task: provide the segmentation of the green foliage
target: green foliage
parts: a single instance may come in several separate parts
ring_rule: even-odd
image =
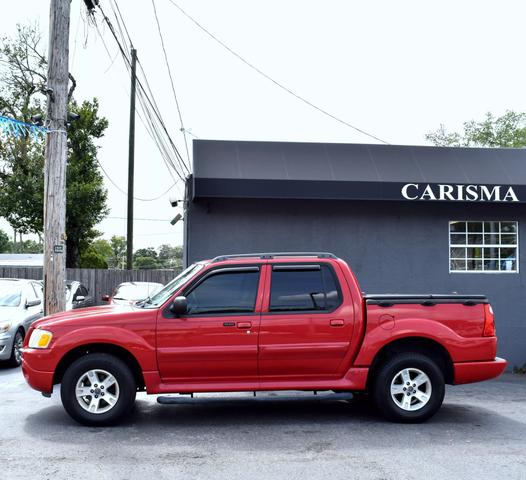
[[[124,269],[126,264],[127,246],[125,237],[121,236],[113,236],[110,240],[110,244],[112,252],[108,262],[111,269],[112,268],[117,269],[117,268]]]
[[[152,269],[159,268],[160,264],[158,254],[154,248],[143,248],[138,250],[134,252],[133,259],[134,268],[139,269]]]
[[[100,234],[94,228],[107,214],[107,192],[103,185],[103,178],[99,170],[97,159],[98,148],[95,141],[103,136],[108,124],[107,120],[99,115],[99,105],[96,99],[79,104],[70,98],[69,110],[79,114],[80,118],[68,127],[67,200],[66,229],[67,267],[78,267],[81,255]],[[0,216],[5,216],[13,228],[21,233],[41,233],[43,229],[44,167],[44,145],[36,143],[27,135],[16,138],[10,137],[0,143]],[[18,36],[14,39],[3,39],[0,48],[0,114],[31,123],[31,116],[37,114],[44,115],[42,88],[46,81],[46,58],[39,51],[40,34],[36,26],[18,27]]]
[[[100,233],[94,228],[107,214],[109,210],[106,205],[107,193],[103,183],[103,178],[98,167],[97,156],[97,147],[94,140],[102,137],[108,125],[107,119],[98,116],[99,105],[97,99],[90,101],[84,101],[79,107],[74,101],[69,108],[80,116],[79,120],[73,122],[68,131],[68,160],[66,188],[67,192],[67,216],[66,223],[67,245],[67,263],[69,268],[77,266],[80,255]]]
[[[165,244],[159,247],[158,251],[153,248],[143,248],[135,251],[133,257],[133,264],[135,269],[176,269],[178,270],[182,268],[182,258],[183,250],[181,246],[175,246],[175,247]]]
[[[4,231],[0,230],[0,253],[8,253],[11,251],[11,247],[10,243],[11,243],[8,236]]]
[[[159,247],[159,255],[158,255],[162,268],[181,269],[183,264],[183,246],[171,246],[167,244],[164,244]]]
[[[111,258],[113,251],[112,247],[109,241],[104,239],[96,239],[90,245],[89,249],[96,252],[100,255],[107,260]]]
[[[457,146],[480,147],[500,147],[521,148],[526,146],[526,113],[520,113],[508,110],[505,114],[499,117],[495,117],[492,113],[488,112],[482,121],[478,121],[472,120],[464,123],[462,133],[454,132],[448,132],[442,124],[438,130],[429,133],[425,135],[425,139],[438,146]]]
[[[103,255],[102,255],[90,246],[81,254],[80,261],[80,268],[108,269],[108,265]]]
[[[14,253],[31,253],[35,254],[39,253],[43,253],[43,244],[37,242],[33,240],[26,240],[21,242],[17,242],[16,245],[11,242],[11,251]]]

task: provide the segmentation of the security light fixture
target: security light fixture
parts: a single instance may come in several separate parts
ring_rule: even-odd
[[[176,223],[182,219],[182,215],[179,213],[170,221],[171,225],[175,225]]]

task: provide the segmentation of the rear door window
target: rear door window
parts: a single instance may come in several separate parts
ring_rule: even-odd
[[[269,311],[273,312],[302,311],[332,311],[341,304],[341,296],[335,275],[331,267],[327,265],[274,265],[272,270]]]

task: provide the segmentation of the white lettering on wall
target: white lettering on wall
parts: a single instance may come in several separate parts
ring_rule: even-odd
[[[486,185],[460,185],[440,184],[436,185],[430,184],[420,184],[410,183],[404,185],[401,190],[402,196],[408,200],[428,200],[451,201],[470,201],[493,202],[520,202],[512,186],[501,186],[499,185],[490,187]]]

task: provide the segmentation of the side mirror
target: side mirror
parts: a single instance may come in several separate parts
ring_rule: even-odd
[[[28,308],[40,305],[42,303],[40,299],[37,299],[33,300],[28,300],[26,303],[26,308]]]
[[[78,296],[77,296],[75,300],[76,302],[80,302],[85,301],[85,296],[80,295]]]
[[[187,305],[187,301],[186,297],[182,296],[179,296],[175,298],[170,307],[170,311],[176,315],[177,316],[183,315],[187,313],[188,309]]]
[[[108,294],[102,296],[102,301],[107,302],[111,301],[110,300],[110,295],[106,295]]]

